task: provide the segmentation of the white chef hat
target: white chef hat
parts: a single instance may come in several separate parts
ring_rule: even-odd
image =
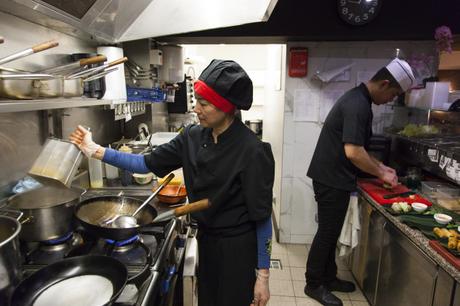
[[[399,84],[404,92],[411,88],[415,82],[415,78],[413,73],[409,65],[406,61],[396,58],[390,62],[386,67],[387,69]]]

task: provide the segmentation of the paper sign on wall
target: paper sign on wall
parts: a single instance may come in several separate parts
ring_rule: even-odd
[[[324,122],[328,114],[332,108],[335,104],[336,101],[344,94],[344,90],[327,90],[323,91],[322,99],[320,105],[320,122]]]
[[[300,90],[295,90],[294,94],[293,117],[293,121],[314,121],[314,122],[318,121],[319,109],[318,105],[318,101],[316,97],[311,90],[302,90],[298,89]]]

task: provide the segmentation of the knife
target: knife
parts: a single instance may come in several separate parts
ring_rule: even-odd
[[[398,197],[408,197],[408,196],[416,194],[416,192],[412,191],[408,191],[404,192],[398,193],[384,195],[383,198],[386,199],[390,199]]]

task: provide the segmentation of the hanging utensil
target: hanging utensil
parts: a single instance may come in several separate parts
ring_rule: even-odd
[[[103,65],[89,69],[82,71],[66,76],[67,79],[71,79],[81,77],[87,77],[100,72],[106,69],[107,68],[121,64],[127,61],[128,60],[127,56]]]
[[[49,41],[49,42],[42,43],[32,47],[24,50],[10,55],[0,59],[0,65],[3,64],[7,63],[26,56],[46,50],[55,47],[59,45],[58,42],[53,41]]]
[[[167,184],[173,179],[175,175],[171,172],[168,176],[158,188],[135,210],[133,214],[129,215],[117,215],[108,220],[101,223],[102,226],[111,226],[119,228],[126,228],[133,227],[137,226],[137,221],[135,217],[161,190]]]
[[[110,73],[118,70],[118,67],[113,67],[108,69],[107,69],[102,72],[98,73],[84,79],[83,78],[83,82],[88,82],[96,80],[105,76]]]
[[[44,80],[53,79],[56,77],[55,76],[48,74],[36,74],[29,73],[25,74],[0,74],[0,79],[3,80]]]
[[[88,58],[84,58],[69,64],[61,65],[50,68],[44,69],[37,72],[43,73],[54,74],[62,74],[63,72],[83,67],[88,65],[95,64],[106,61],[107,60],[106,56],[102,55],[92,57]]]

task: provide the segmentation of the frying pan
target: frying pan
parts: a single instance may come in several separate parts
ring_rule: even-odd
[[[109,305],[113,303],[121,293],[127,282],[128,273],[125,265],[112,257],[96,255],[88,255],[75,257],[65,259],[47,266],[41,269],[22,281],[14,291],[11,300],[11,306],[38,306],[42,305],[51,306],[65,306],[81,305],[90,306]]]
[[[101,196],[82,201],[76,207],[75,216],[80,223],[87,231],[93,235],[104,238],[119,241],[128,239],[142,232],[143,229],[157,222],[163,221],[193,212],[206,209],[210,206],[210,202],[206,199],[202,200],[170,210],[165,213],[160,214],[160,219],[154,219],[158,216],[158,212],[154,207],[147,205],[135,216],[138,226],[125,228],[107,227],[101,225],[101,221],[105,220],[116,215],[130,215],[144,202],[139,199],[121,196]]]

